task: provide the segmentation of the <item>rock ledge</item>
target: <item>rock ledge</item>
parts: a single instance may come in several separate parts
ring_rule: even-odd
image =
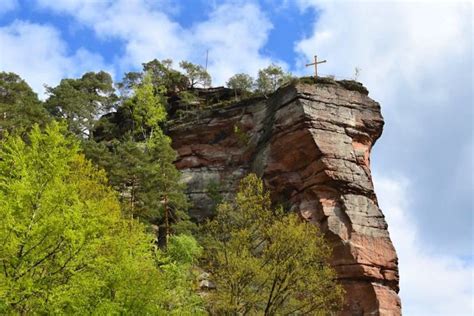
[[[399,281],[396,251],[391,242],[384,217],[378,205],[372,182],[370,166],[370,154],[372,146],[381,135],[384,123],[379,104],[368,97],[368,91],[361,84],[351,81],[301,81],[280,89],[267,99],[256,99],[251,102],[244,102],[222,109],[205,112],[200,117],[188,122],[177,122],[170,127],[170,135],[179,156],[175,164],[183,173],[183,179],[188,185],[187,193],[194,206],[190,213],[198,221],[211,215],[213,202],[207,193],[211,184],[218,184],[219,192],[225,196],[233,194],[240,179],[248,172],[254,172],[261,176],[272,194],[272,200],[300,213],[302,217],[320,227],[333,247],[332,263],[338,273],[338,278],[346,290],[346,299],[342,315],[401,315],[401,304],[398,295]]]

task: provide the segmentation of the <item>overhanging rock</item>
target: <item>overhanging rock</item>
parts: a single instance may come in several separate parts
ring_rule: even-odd
[[[254,172],[261,176],[272,194],[273,201],[301,214],[305,219],[319,226],[333,247],[332,264],[338,273],[338,277],[346,291],[346,299],[342,315],[398,315],[402,312],[398,293],[398,276],[397,255],[390,239],[383,213],[379,209],[371,178],[370,161],[371,148],[382,133],[383,123],[379,104],[368,97],[366,89],[357,83],[344,81],[309,84],[293,84],[280,89],[268,99],[256,99],[252,102],[237,103],[226,108],[202,111],[198,118],[186,121],[174,121],[169,132],[179,156],[175,164],[183,173],[183,179],[188,185],[187,194],[194,205],[191,211],[193,218],[200,220],[210,215],[213,207],[213,202],[208,193],[211,184],[217,184],[222,195],[233,195],[240,179],[249,172]]]

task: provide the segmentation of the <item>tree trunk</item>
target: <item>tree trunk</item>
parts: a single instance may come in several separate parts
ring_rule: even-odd
[[[165,248],[167,248],[169,236],[170,234],[169,215],[168,207],[167,202],[167,195],[165,195],[164,198],[164,211],[165,229]]]

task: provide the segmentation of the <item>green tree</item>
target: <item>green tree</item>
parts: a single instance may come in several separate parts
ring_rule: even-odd
[[[159,130],[146,142],[137,142],[130,137],[119,141],[95,143],[92,142],[85,147],[86,155],[107,171],[110,183],[114,189],[118,191],[123,210],[128,217],[138,218],[144,222],[159,225],[162,245],[166,243],[165,239],[173,233],[192,232],[193,226],[189,221],[187,213],[188,204],[183,185],[180,181],[180,173],[173,164],[176,154],[171,145],[171,139]]]
[[[173,62],[169,59],[161,60],[154,59],[146,63],[143,63],[143,72],[130,72],[126,73],[122,81],[116,85],[121,92],[121,95],[127,97],[131,95],[135,87],[141,84],[145,74],[149,75],[155,91],[155,94],[168,95],[182,91],[186,89],[188,84],[188,79],[180,72],[172,68]]]
[[[135,129],[142,134],[142,136],[145,140],[153,135],[153,131],[157,128],[159,128],[158,124],[166,120],[166,111],[163,100],[164,98],[163,94],[156,94],[152,81],[152,77],[150,73],[146,73],[141,83],[134,87],[134,95],[124,103],[130,110],[132,119],[135,123]]]
[[[0,133],[16,131],[14,132],[19,133],[26,132],[36,123],[43,125],[50,120],[50,118],[42,103],[30,87],[21,77],[14,73],[0,72]]]
[[[189,274],[189,257],[197,254],[192,241],[174,241],[185,245],[174,246],[172,256],[160,250],[153,251],[152,243],[153,237],[145,232],[144,226],[135,220],[123,219],[115,193],[106,185],[105,173],[97,169],[79,153],[79,144],[77,140],[63,136],[66,129],[55,123],[46,127],[44,134],[34,126],[27,142],[18,137],[9,136],[0,143],[0,217],[0,244],[0,314],[20,314],[115,315],[200,314],[202,310],[199,297],[192,292],[193,286]]]
[[[242,93],[247,93],[247,94],[251,92],[254,86],[254,80],[250,75],[242,73],[233,76],[228,80],[226,84],[229,88],[240,91]]]
[[[130,96],[133,92],[134,87],[140,84],[142,79],[142,73],[140,72],[126,72],[123,77],[122,81],[117,83],[116,85],[119,91],[121,96],[126,98]]]
[[[280,87],[285,84],[289,82],[292,78],[291,74],[284,72],[282,68],[276,65],[272,64],[266,68],[259,70],[258,77],[256,81],[256,88],[257,92],[261,93],[266,96],[271,93],[275,91]]]
[[[168,247],[166,251],[158,251],[157,259],[159,267],[167,273],[162,274],[162,280],[161,284],[166,285],[161,292],[163,301],[173,308],[168,308],[166,315],[207,315],[203,306],[202,299],[196,293],[197,289],[197,285],[189,281],[197,279],[192,270],[193,265],[201,254],[203,250],[192,236],[186,235],[175,235],[170,237]]]
[[[203,249],[192,236],[183,234],[178,235],[173,235],[170,239],[166,254],[172,261],[190,265],[194,264],[198,257],[201,257]]]
[[[176,154],[171,145],[171,139],[164,134],[160,126],[166,119],[166,112],[162,101],[164,95],[155,95],[152,80],[152,75],[147,73],[141,83],[134,88],[134,93],[124,105],[130,112],[133,120],[135,133],[115,140],[109,141],[107,145],[88,144],[86,148],[86,154],[108,172],[111,185],[119,192],[123,207],[129,216],[139,218],[143,221],[160,226],[160,245],[166,245],[168,237],[173,233],[180,232],[189,232],[192,228],[187,212],[188,205],[183,186],[180,181],[180,174],[172,162],[176,159]],[[118,112],[122,112],[121,107]]]
[[[57,119],[66,121],[71,131],[75,134],[81,137],[86,138],[91,136],[91,131],[100,115],[104,114],[113,108],[117,99],[113,86],[113,82],[111,76],[104,71],[96,72],[88,72],[78,79],[62,79],[59,85],[55,87],[47,87],[47,92],[49,96],[45,103],[47,109]]]
[[[207,87],[211,85],[211,77],[207,71],[201,65],[197,65],[187,61],[181,61],[179,65],[184,71],[186,76],[188,80],[188,87],[192,89],[199,85],[203,87]]]
[[[207,236],[206,243],[206,264],[216,284],[216,291],[210,292],[206,297],[211,313],[230,315],[325,315],[338,310],[342,303],[342,289],[334,280],[336,276],[334,271],[328,264],[330,249],[315,226],[302,221],[296,214],[286,214],[280,209],[271,208],[269,193],[264,190],[262,181],[252,174],[242,180],[234,203],[223,203],[218,208],[216,217],[206,225]]]
[[[171,233],[183,232],[190,233],[193,229],[193,224],[189,221],[189,217],[187,211],[189,206],[186,195],[184,194],[185,186],[180,180],[181,174],[174,164],[176,157],[176,153],[171,146],[171,139],[160,130],[156,132],[147,144],[146,151],[149,164],[147,168],[147,180],[143,185],[143,190],[146,192],[142,199],[146,204],[152,206],[157,200],[157,196],[160,204],[153,207],[154,211],[158,211],[157,222],[163,227],[165,239],[165,245]]]
[[[161,61],[161,62],[156,59],[151,61],[143,64],[143,69],[144,73],[149,73],[151,76],[153,85],[156,91],[160,91],[161,93],[166,95],[177,92],[185,90],[187,86],[187,78],[183,74],[176,70],[172,68],[173,63],[171,59],[166,59]]]

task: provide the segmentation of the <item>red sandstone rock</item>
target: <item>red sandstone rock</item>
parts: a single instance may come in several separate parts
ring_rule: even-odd
[[[310,85],[302,84],[285,87],[266,100],[203,113],[199,119],[182,123],[175,122],[171,129],[173,144],[179,155],[176,165],[183,173],[183,179],[188,185],[188,194],[194,205],[191,213],[197,220],[209,216],[212,202],[206,193],[209,183],[219,183],[223,194],[233,194],[239,180],[247,173],[251,171],[260,175],[271,192],[274,202],[283,204],[300,213],[302,217],[320,227],[333,247],[332,263],[347,294],[342,315],[401,315],[401,306],[398,291],[398,277],[397,256],[389,236],[384,216],[378,206],[370,171],[370,150],[382,132],[383,121],[378,104],[367,96],[363,89],[359,91],[347,90],[353,86],[346,82],[339,83]],[[247,137],[234,133],[236,125]]]

